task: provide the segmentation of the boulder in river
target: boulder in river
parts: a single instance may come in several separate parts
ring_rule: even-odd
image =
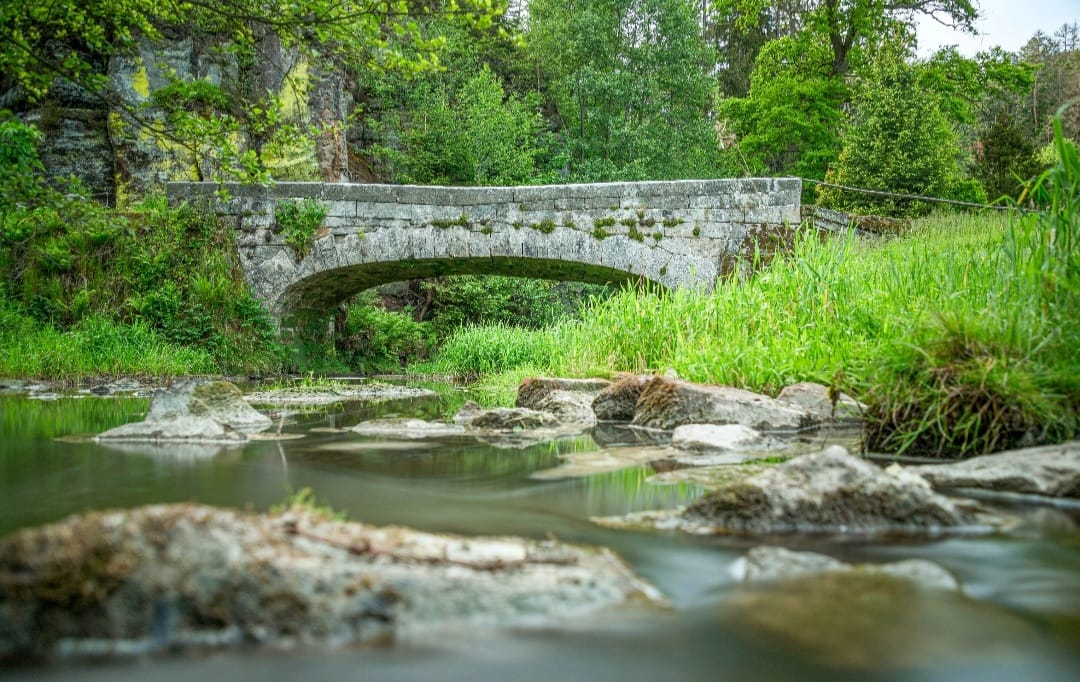
[[[937,487],[948,488],[975,488],[993,491],[1068,498],[1080,498],[1080,440],[1063,444],[1028,448],[981,456],[958,462],[907,467]]]
[[[739,424],[716,425],[712,424],[687,424],[675,428],[672,434],[671,445],[678,450],[707,454],[724,453],[744,453],[750,458],[759,457],[767,451],[781,449],[785,446],[779,441],[766,436],[755,429]]]
[[[608,550],[508,537],[472,538],[424,533],[400,527],[376,527],[330,519],[324,514],[295,506],[281,515],[267,516],[194,505],[162,505],[129,510],[91,513],[39,528],[25,529],[0,540],[0,660],[68,654],[97,656],[244,645],[347,644],[435,630],[467,631],[473,627],[548,623],[634,600],[657,601],[660,595]]]
[[[649,380],[638,398],[633,421],[635,425],[661,429],[672,429],[683,424],[742,424],[763,431],[796,432],[817,426],[818,422],[805,410],[795,405],[778,401],[770,397],[731,387],[699,384],[657,376]]]
[[[260,413],[243,400],[242,394],[236,386],[226,381],[206,381],[194,379],[185,379],[173,383],[170,387],[156,390],[144,421],[126,424],[98,435],[95,439],[100,441],[199,442],[218,442],[229,443],[247,440],[243,432],[256,432],[268,428],[272,423],[269,417]]]
[[[829,387],[814,382],[801,382],[785,387],[777,397],[777,400],[799,406],[808,412],[819,422],[857,422],[862,420],[867,407],[844,392],[831,397]]]
[[[543,398],[536,402],[536,409],[553,415],[560,422],[566,424],[581,424],[587,426],[593,426],[598,422],[592,407],[592,396],[585,393],[570,391],[555,390],[547,393]]]
[[[652,377],[641,375],[625,374],[614,383],[600,391],[593,400],[592,408],[598,420],[605,421],[623,421],[628,422],[633,419],[636,405],[641,393]]]
[[[515,406],[540,410],[546,409],[540,405],[551,392],[563,392],[576,393],[588,396],[590,401],[597,393],[611,385],[611,382],[605,379],[578,379],[535,377],[529,377],[522,380],[519,386]]]
[[[720,481],[710,492],[681,512],[675,511],[640,512],[620,517],[597,519],[599,523],[613,527],[676,530],[698,534],[774,535],[805,533],[865,536],[925,535],[989,530],[1002,520],[936,493],[924,479],[896,465],[883,470],[871,463],[848,454],[842,447],[833,446],[823,451],[799,456],[750,476]]]
[[[895,465],[884,470],[869,462],[851,455],[841,447],[833,446],[822,451],[793,458],[744,481],[721,487],[709,493],[685,511],[685,519],[712,526],[716,531],[740,534],[767,534],[803,532],[868,534],[898,532],[927,533],[974,524],[975,519],[971,513],[933,490],[925,480]]]

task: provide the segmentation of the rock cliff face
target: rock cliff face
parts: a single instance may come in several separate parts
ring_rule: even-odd
[[[259,38],[254,58],[243,69],[228,48],[227,38],[173,31],[154,41],[143,40],[133,53],[103,59],[102,73],[108,77],[107,91],[98,94],[58,79],[45,101],[33,105],[14,103],[23,119],[39,127],[46,137],[41,154],[47,173],[53,177],[77,176],[96,199],[120,204],[159,189],[168,180],[217,179],[216,156],[207,143],[200,144],[192,132],[162,133],[165,114],[153,97],[176,80],[187,83],[203,81],[221,88],[233,102],[255,102],[265,92],[278,99],[284,117],[302,124],[311,123],[309,100],[319,105],[322,118],[344,117],[350,106],[342,92],[328,108],[323,95],[310,92],[308,66],[295,50],[285,49],[273,34]],[[263,151],[262,157],[276,179],[318,179],[314,141],[283,149],[278,156]],[[235,106],[236,111],[206,111],[207,128],[226,114],[243,123],[250,114],[250,107]],[[258,149],[268,141],[242,131],[241,147]]]

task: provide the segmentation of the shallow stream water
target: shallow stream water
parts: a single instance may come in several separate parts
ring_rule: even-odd
[[[589,435],[519,450],[365,438],[339,429],[376,416],[446,417],[455,400],[446,397],[371,405],[351,403],[289,415],[283,430],[303,438],[256,442],[217,452],[111,449],[80,438],[143,417],[147,399],[74,397],[48,401],[0,395],[0,535],[88,510],[186,501],[263,511],[282,501],[288,491],[310,486],[320,500],[360,521],[466,534],[510,534],[611,547],[670,599],[671,608],[626,607],[570,622],[506,631],[455,632],[387,645],[285,652],[256,650],[96,663],[65,662],[0,669],[3,679],[306,680],[819,680],[1080,680],[1080,514],[1031,506],[1011,508],[1026,521],[1008,534],[905,543],[855,543],[834,539],[792,539],[785,546],[822,552],[847,560],[875,562],[921,557],[940,563],[962,580],[964,595],[851,586],[746,588],[732,575],[732,565],[754,542],[619,531],[595,526],[588,518],[684,504],[700,493],[694,487],[648,484],[648,470],[637,468],[563,480],[534,476],[559,464],[561,454],[599,449]]]

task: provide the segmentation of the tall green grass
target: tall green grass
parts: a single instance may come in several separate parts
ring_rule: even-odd
[[[89,376],[147,375],[165,377],[186,374],[205,374],[219,372],[219,367],[212,356],[205,350],[170,343],[144,322],[138,321],[124,326],[99,315],[86,316],[69,329],[61,330],[19,314],[0,302],[0,376],[34,377],[50,379],[77,379]]]
[[[888,347],[866,373],[866,395],[873,411],[867,438],[869,446],[889,451],[916,451],[947,455],[968,455],[1026,444],[1062,441],[1080,435],[1080,159],[1074,146],[1063,137],[1060,116],[1055,120],[1055,145],[1061,161],[1035,181],[1029,197],[1041,211],[1020,216],[1010,227],[1001,247],[993,255],[994,272],[983,306],[954,304],[938,308],[930,319]]]
[[[552,366],[558,353],[551,330],[530,330],[502,324],[480,326],[461,327],[450,335],[442,345],[437,356],[431,361],[415,367],[419,371],[453,375],[459,378],[472,380],[487,375],[494,375],[521,368],[543,368]]]
[[[752,278],[723,280],[712,293],[682,290],[665,294],[625,290],[610,300],[591,306],[580,323],[563,325],[553,332],[562,351],[551,368],[563,374],[590,374],[601,370],[643,372],[673,369],[689,380],[727,384],[772,393],[793,382],[811,380],[829,384],[866,365],[886,340],[899,336],[928,311],[961,302],[972,305],[986,300],[994,277],[992,255],[1001,245],[1008,224],[1003,216],[955,215],[936,216],[917,223],[909,236],[884,243],[861,241],[851,235],[822,241],[817,232],[803,227],[789,256],[776,259]]]

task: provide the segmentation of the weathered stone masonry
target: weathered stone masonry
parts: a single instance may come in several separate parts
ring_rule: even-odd
[[[246,278],[255,293],[277,317],[301,309],[326,309],[367,288],[405,279],[453,274],[495,274],[591,282],[650,281],[668,288],[693,287],[709,289],[740,255],[788,241],[789,230],[800,222],[801,181],[796,178],[772,178],[476,188],[357,184],[279,183],[267,186],[202,183],[170,183],[167,190],[171,201],[208,202],[219,215],[236,222],[237,243]],[[299,261],[274,221],[274,207],[279,201],[315,198],[327,209],[327,217],[304,258]]]

